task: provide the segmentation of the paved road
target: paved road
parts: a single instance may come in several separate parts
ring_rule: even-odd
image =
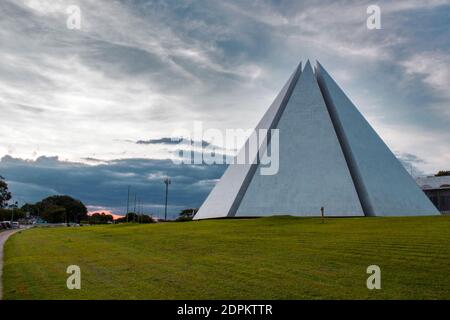
[[[0,300],[2,300],[2,279],[3,261],[3,252],[4,244],[9,237],[13,234],[19,231],[24,230],[22,229],[16,229],[12,230],[8,230],[0,232]]]

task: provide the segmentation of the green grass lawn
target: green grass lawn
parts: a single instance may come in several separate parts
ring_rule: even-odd
[[[9,299],[450,299],[450,216],[434,217],[380,218],[353,218],[327,219],[323,225],[320,219],[283,217],[269,218],[200,221],[183,223],[166,223],[147,225],[124,225],[71,228],[37,228],[14,235],[6,242],[4,273],[4,298]],[[67,290],[66,285],[66,268],[70,265],[81,266],[82,290]],[[368,290],[366,286],[366,267],[373,264],[381,267],[381,290]]]

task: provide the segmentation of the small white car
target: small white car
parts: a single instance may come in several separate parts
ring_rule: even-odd
[[[13,229],[15,229],[20,228],[20,224],[17,222],[12,222],[12,224],[11,225]]]
[[[9,221],[5,221],[1,222],[1,223],[4,228],[4,229],[8,229],[12,228],[11,222]]]

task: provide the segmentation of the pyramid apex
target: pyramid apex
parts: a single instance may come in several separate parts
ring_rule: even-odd
[[[310,59],[308,59],[303,70],[303,72],[307,71],[308,72],[312,72],[312,69],[311,64],[309,60]]]

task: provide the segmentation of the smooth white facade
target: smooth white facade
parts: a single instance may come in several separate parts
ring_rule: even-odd
[[[217,218],[230,216],[234,216],[239,202],[239,197],[244,193],[249,180],[252,178],[256,165],[251,160],[246,164],[230,164],[222,177],[210,193],[200,209],[193,219],[213,218]],[[290,90],[292,90],[294,85],[301,73],[301,63],[300,63],[265,114],[258,124],[256,129],[270,129],[277,117],[279,117],[281,112],[282,106]],[[248,140],[236,156],[241,157],[248,151]]]
[[[399,161],[336,83],[319,63],[316,70],[317,77],[340,139],[342,148],[347,156],[347,163],[353,175],[355,185],[358,191],[365,214],[369,216],[401,216],[424,215],[436,215],[440,213],[418,186]]]
[[[274,175],[260,175],[259,164],[233,164],[228,167],[221,179],[209,195],[194,218],[194,220],[212,218],[283,215],[304,216],[320,216],[322,206],[326,216],[389,216],[412,215],[438,215],[438,211],[420,189],[388,148],[324,69],[319,63],[314,73],[308,61],[302,73],[301,64],[290,78],[259,123],[256,129],[279,129],[279,172]],[[248,141],[238,155],[247,152]],[[266,144],[260,141],[258,145],[262,152]]]
[[[255,216],[279,214],[288,215],[316,216],[321,214],[320,208],[324,207],[326,216],[364,216],[352,179],[326,107],[312,69],[308,61],[291,95],[288,103],[278,124],[274,127],[279,130],[279,172],[274,175],[261,175],[257,170],[243,197],[235,216]]]

